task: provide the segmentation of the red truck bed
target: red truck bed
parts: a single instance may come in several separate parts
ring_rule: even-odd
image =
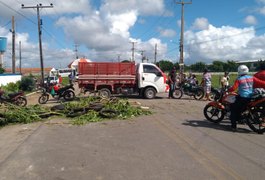
[[[135,75],[136,73],[135,66],[136,68],[135,63],[123,63],[105,62],[79,62],[78,69],[79,76],[80,75],[121,75]]]
[[[127,86],[132,87],[135,85],[136,81],[136,67],[135,63],[126,63],[106,62],[79,62],[78,69],[79,76],[78,80],[79,86],[80,88],[84,87],[88,88],[88,87],[92,88],[97,91],[98,87],[106,86],[110,87],[111,90],[114,91],[115,87],[120,87]]]

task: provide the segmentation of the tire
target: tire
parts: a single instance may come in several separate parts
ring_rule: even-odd
[[[120,114],[116,111],[111,109],[102,109],[99,113],[100,116],[104,118],[113,118],[119,115]]]
[[[204,96],[204,91],[202,89],[198,89],[195,93],[194,98],[197,100],[201,100]]]
[[[99,90],[99,96],[102,98],[110,98],[111,96],[111,91],[107,88],[101,88],[103,89]]]
[[[65,105],[63,104],[58,104],[60,105],[56,105],[51,107],[51,111],[61,111],[65,109]]]
[[[67,101],[72,101],[75,97],[75,93],[71,90],[66,90],[63,95],[64,100]]]
[[[15,104],[19,106],[24,107],[27,105],[27,99],[24,97],[18,97],[16,100]]]
[[[173,97],[177,99],[181,99],[182,95],[183,97],[183,91],[179,88],[177,88],[174,90]]]
[[[156,95],[156,90],[154,88],[150,87],[149,87],[145,89],[144,92],[144,98],[149,99],[154,99]]]
[[[224,118],[225,114],[223,110],[210,105],[206,105],[204,108],[203,112],[206,119],[210,121],[210,122],[217,123],[221,122]]]
[[[42,94],[39,98],[38,100],[39,104],[46,104],[49,99],[49,95],[47,94]]]
[[[252,131],[253,131],[259,134],[263,134],[265,131],[265,127],[261,126],[262,122],[262,120],[265,116],[263,115],[265,114],[259,111],[257,111],[253,113],[253,116],[250,116],[247,118],[246,119],[246,123]],[[255,118],[253,119],[252,117],[253,117]]]
[[[94,103],[90,104],[88,108],[85,109],[90,110],[99,111],[103,109],[104,105],[100,103]]]
[[[75,108],[77,109],[73,109],[65,116],[69,117],[73,117],[71,118],[83,115],[87,113],[87,110],[84,108]]]
[[[211,91],[209,95],[210,100],[212,101],[218,98],[218,95],[216,91]]]

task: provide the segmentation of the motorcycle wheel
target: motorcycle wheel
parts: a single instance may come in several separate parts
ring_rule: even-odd
[[[73,100],[75,97],[75,93],[74,92],[70,90],[66,90],[63,95],[64,100],[69,101]]]
[[[263,134],[265,132],[265,128],[263,125],[262,127],[263,119],[264,118],[265,118],[264,114],[260,111],[255,111],[251,117],[250,115],[247,119],[246,117],[246,123],[252,131],[253,131],[259,134]]]
[[[203,110],[205,118],[211,122],[216,123],[217,123],[221,122],[224,118],[225,114],[223,110],[216,107],[210,105],[206,105],[204,108],[204,110]]]
[[[18,106],[25,107],[27,104],[27,99],[24,97],[18,97],[15,102],[16,105]]]
[[[196,100],[201,100],[204,96],[204,91],[201,89],[199,89],[195,92],[194,97]]]
[[[179,99],[183,96],[183,92],[180,88],[176,88],[173,93],[173,97],[177,99]]]
[[[49,99],[49,95],[47,94],[42,94],[39,98],[38,100],[39,104],[45,104]]]

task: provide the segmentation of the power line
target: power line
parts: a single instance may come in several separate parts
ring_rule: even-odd
[[[11,23],[11,19],[10,21],[8,21],[5,25],[1,26],[3,28],[10,24]]]
[[[0,3],[10,9],[23,17],[34,24],[37,25],[34,21],[30,19],[26,16],[18,11],[14,9],[5,3],[1,1],[0,2]]]

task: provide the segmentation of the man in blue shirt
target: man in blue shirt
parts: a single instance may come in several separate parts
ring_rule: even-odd
[[[239,121],[241,116],[240,116],[242,111],[244,110],[246,106],[249,102],[252,94],[253,92],[253,77],[249,75],[247,75],[249,71],[248,67],[245,65],[240,65],[238,68],[238,78],[235,80],[234,85],[227,91],[231,92],[236,91],[234,90],[238,89],[238,96],[236,97],[236,101],[231,106],[231,117],[230,115],[231,123],[231,127],[233,131],[236,131],[237,125],[237,121]]]

